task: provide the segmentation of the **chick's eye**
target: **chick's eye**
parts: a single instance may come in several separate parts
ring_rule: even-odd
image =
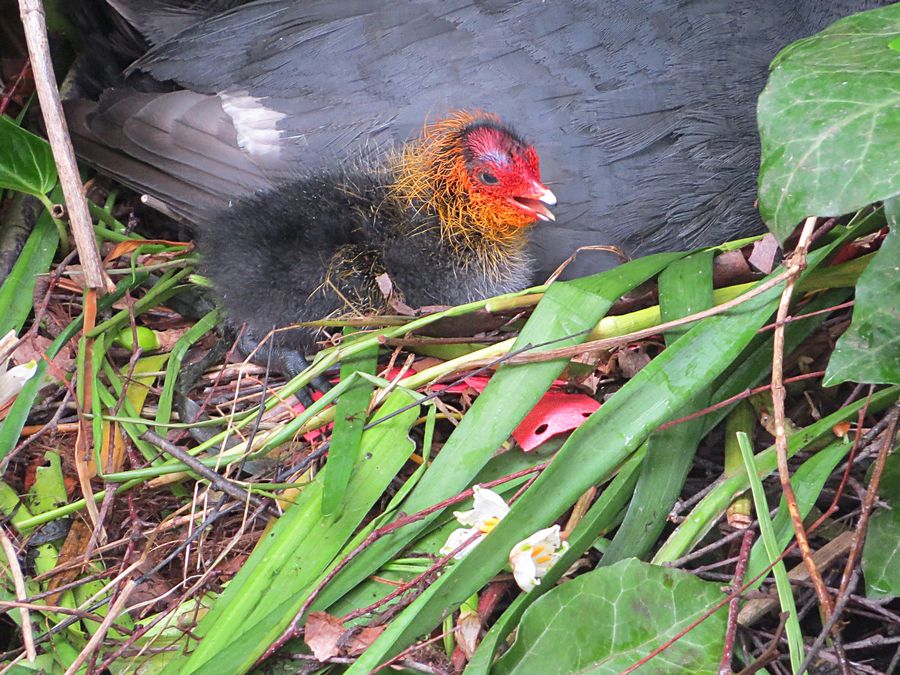
[[[486,185],[495,185],[499,183],[499,179],[494,175],[488,172],[482,171],[478,177],[480,182]]]

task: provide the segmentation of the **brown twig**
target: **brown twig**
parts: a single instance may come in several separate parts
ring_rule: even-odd
[[[148,430],[141,435],[142,439],[151,443],[184,464],[192,471],[202,478],[208,481],[217,489],[242,503],[248,501],[256,507],[266,507],[259,499],[251,495],[248,490],[242,488],[213,470],[207,467],[187,452],[153,432]],[[270,513],[276,517],[280,515],[276,510]]]
[[[401,662],[417,650],[442,639],[453,632],[453,628],[449,631],[446,631],[422,641],[413,644],[402,651],[398,654],[387,661],[377,666],[371,673],[377,673],[393,664]]]
[[[737,626],[738,612],[741,597],[735,594],[729,604],[729,609],[725,642],[723,653],[719,668],[719,675],[731,675],[732,671],[731,667]],[[754,538],[753,530],[748,528],[744,532],[739,555],[735,566],[734,579],[732,586],[732,590],[739,588],[742,583],[749,557],[751,544]]]
[[[536,362],[572,357],[585,353],[610,348],[663,333],[728,311],[773,288],[789,278],[790,270],[779,274],[732,300],[694,314],[622,336],[589,341],[576,345],[530,353],[523,353],[512,357],[505,362],[513,364]]]
[[[862,506],[859,520],[845,566],[833,613],[809,650],[798,672],[802,674],[823,645],[827,636],[835,627],[843,609],[849,599],[859,573],[856,564],[861,554],[866,535],[869,519],[877,498],[878,490],[888,456],[893,446],[900,414],[900,406],[895,405],[888,415],[888,422]]]
[[[833,608],[833,602],[813,558],[807,535],[803,525],[803,520],[790,479],[790,470],[788,464],[788,445],[785,418],[786,389],[784,385],[785,326],[795,286],[806,265],[806,257],[816,222],[816,217],[808,217],[804,223],[797,246],[787,262],[787,282],[781,296],[776,316],[776,325],[773,336],[772,397],[776,453],[779,476],[784,497],[793,526],[798,546],[819,600],[825,622],[830,618]]]
[[[789,616],[789,612],[782,612],[779,618],[779,624],[773,636],[765,650],[756,661],[746,668],[740,671],[739,675],[752,675],[773,661],[778,658],[778,645],[782,638],[786,627],[786,622]]]
[[[4,530],[0,527],[0,545],[5,553],[14,585],[16,598],[21,603],[19,607],[22,636],[26,654],[28,661],[33,663],[37,657],[29,608],[24,604],[28,597],[25,582],[14,546]]]
[[[105,637],[114,620],[122,613],[125,604],[136,587],[136,583],[132,580],[129,580],[121,591],[118,597],[109,610],[103,621],[79,655],[72,663],[66,671],[64,675],[74,675],[81,667],[88,657],[94,653]]]
[[[746,390],[717,403],[678,419],[665,423],[658,428],[658,432],[706,415],[711,413],[717,410],[759,393],[769,390],[772,385],[768,384]],[[815,371],[788,378],[783,382],[786,384],[811,379],[822,378],[826,371]]]
[[[86,286],[101,293],[113,290],[114,286],[103,270],[93,231],[92,223],[82,188],[75,157],[61,103],[51,60],[43,6],[40,0],[19,0],[20,15],[24,30],[33,72],[36,90],[64,196],[71,226],[83,271]]]
[[[0,100],[0,115],[4,114],[17,89],[26,76],[30,69],[30,61],[26,59],[15,80],[6,90]]]

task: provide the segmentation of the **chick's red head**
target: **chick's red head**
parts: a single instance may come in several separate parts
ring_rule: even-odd
[[[481,112],[459,112],[445,120],[426,126],[422,137],[405,148],[396,165],[396,192],[412,204],[424,204],[438,216],[445,235],[475,242],[479,240],[517,242],[522,240],[521,229],[539,220],[549,221],[555,219],[548,207],[556,204],[555,195],[542,183],[537,152],[494,115]]]
[[[541,181],[538,156],[533,146],[525,143],[510,129],[495,119],[487,118],[477,120],[462,129],[460,133],[462,153],[469,185],[470,199],[481,203],[482,207],[508,216],[510,224],[522,226],[540,219],[546,221],[554,220],[553,213],[546,207],[556,205],[555,195]]]

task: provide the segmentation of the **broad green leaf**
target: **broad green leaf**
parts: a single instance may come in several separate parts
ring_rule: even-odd
[[[50,147],[47,141],[21,128],[8,117],[0,115],[0,183],[0,187],[31,194],[42,197],[53,188],[57,179],[56,169]]]
[[[689,573],[651,565],[630,559],[583,575],[549,592],[526,611],[519,626],[516,641],[491,671],[495,675],[573,673],[616,674],[633,665],[665,642],[676,636],[724,597],[720,584],[702,581]],[[635,672],[642,673],[696,673],[716,671],[724,643],[727,609],[723,607]]]
[[[610,565],[629,557],[643,558],[650,551],[666,524],[670,510],[681,492],[700,440],[703,435],[704,420],[699,418],[653,434],[647,441],[647,457],[643,463],[633,498],[623,521],[603,556],[601,564]],[[706,309],[713,305],[713,252],[705,251],[680,259],[664,270],[659,279],[661,320],[668,322]],[[709,401],[709,390],[703,390],[678,415],[683,416],[705,407]],[[670,345],[686,331],[682,330],[665,334],[666,344]]]
[[[194,634],[203,638],[196,650],[186,659],[178,659],[168,666],[165,672],[179,673],[202,672],[218,673],[247,671],[269,643],[273,642],[305,601],[304,590],[324,572],[387,488],[415,447],[407,434],[420,413],[408,391],[396,390],[375,414],[376,419],[398,413],[364,432],[358,458],[346,492],[347,498],[340,514],[329,522],[324,521],[321,508],[325,468],[301,493],[257,546],[238,574],[195,629]]]
[[[758,112],[762,156],[759,183],[759,202],[762,216],[778,239],[783,241],[803,218],[813,215],[838,216],[900,193],[900,54],[888,45],[900,35],[900,3],[841,19],[821,33],[788,46],[775,60],[768,82],[759,99]]]
[[[838,341],[828,364],[824,384],[831,386],[847,381],[871,384],[900,384],[900,198],[885,203],[885,211],[891,228],[880,249],[861,276],[857,285],[856,298],[851,325]]]
[[[45,209],[38,219],[9,274],[0,287],[0,336],[11,330],[20,331],[32,310],[35,284],[39,275],[48,272],[59,243],[59,233],[49,214]],[[53,199],[61,199],[61,192],[58,188],[54,192]]]
[[[900,453],[894,451],[887,459],[879,486],[879,497],[894,506],[900,507]]]
[[[327,518],[331,518],[340,511],[353,467],[356,461],[368,407],[374,390],[374,384],[371,380],[359,377],[350,389],[341,395],[336,405],[335,424],[328,453],[321,512]],[[374,347],[341,364],[340,373],[341,381],[347,380],[355,371],[373,375],[377,369],[378,347]]]
[[[866,597],[874,599],[894,598],[900,595],[900,506],[895,505],[892,509],[878,511],[871,518],[862,555],[862,567],[866,584]]]
[[[891,509],[877,511],[871,518],[864,546],[861,563],[866,583],[866,596],[873,599],[882,599],[900,596],[900,454],[895,452],[888,456],[879,486],[879,496],[889,502]]]

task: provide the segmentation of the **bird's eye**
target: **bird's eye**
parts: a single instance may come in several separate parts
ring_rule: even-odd
[[[486,185],[495,185],[499,183],[499,179],[494,175],[488,172],[483,171],[479,175],[479,181]]]

